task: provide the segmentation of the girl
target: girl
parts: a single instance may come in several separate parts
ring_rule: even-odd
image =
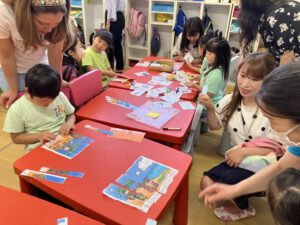
[[[192,63],[195,64],[199,64],[200,62],[200,56],[198,50],[198,44],[200,37],[204,34],[204,30],[203,26],[202,21],[199,17],[190,17],[186,22],[184,26],[183,32],[178,36],[176,43],[174,47],[173,54],[175,60],[185,62],[184,57],[187,52],[188,52],[192,55],[194,59]]]
[[[208,63],[202,66],[200,70],[201,76],[200,83],[200,87],[194,83],[189,83],[187,84],[189,87],[196,88],[201,92],[203,87],[206,85],[208,86],[208,94],[211,99],[212,97],[213,104],[216,104],[223,96],[223,92],[222,90],[225,84],[225,80],[227,79],[229,67],[230,57],[230,48],[228,42],[222,37],[222,33],[220,32],[217,37],[213,38],[209,40],[206,46],[206,55],[205,59]]]
[[[206,52],[206,48],[205,48],[208,41],[214,37],[217,33],[213,31],[209,30],[207,33],[200,37],[198,45],[198,50],[200,63],[200,67],[202,67],[202,63],[204,63],[204,65],[207,65],[207,61],[205,60],[204,62]],[[193,71],[197,73],[199,73],[199,67],[195,67],[192,63],[188,62],[186,62],[187,67]]]
[[[78,70],[82,69],[80,63],[84,56],[85,51],[80,40],[79,36],[75,34],[72,34],[72,41],[70,46],[65,50],[63,58],[63,65],[62,76],[64,80],[68,82],[73,79],[79,76],[83,73]]]
[[[299,41],[300,29],[300,22],[299,17],[300,5],[299,1],[275,0],[241,0],[240,8],[238,18],[239,25],[241,29],[240,41],[242,48],[242,55],[246,55],[250,44],[256,37],[258,32],[264,41],[264,45],[280,64],[292,62],[295,59],[300,59],[300,45]]]
[[[268,186],[267,191],[267,195],[270,208],[274,218],[277,224],[282,225],[296,225],[300,224],[300,219],[299,215],[300,207],[300,171],[293,168],[289,168],[274,178],[272,180]]]
[[[101,29],[94,33],[92,44],[90,48],[86,49],[85,55],[82,61],[82,66],[87,66],[87,70],[90,71],[96,69],[98,69],[102,71],[102,88],[106,88],[111,80],[112,77],[115,76],[120,75],[113,71],[111,67],[106,53],[106,49],[111,47],[112,45],[113,37],[111,33],[105,29]]]
[[[6,102],[5,108],[8,108],[16,98],[19,91],[23,91],[25,86],[24,78],[27,70],[36,64],[41,63],[49,64],[59,71],[61,67],[62,57],[63,42],[69,35],[68,20],[70,4],[69,0],[2,0],[0,4],[0,60],[2,67],[0,70],[0,86],[3,91],[1,98],[2,102]]]
[[[264,191],[272,178],[279,174],[287,168],[292,167],[296,169],[300,169],[300,107],[299,103],[300,93],[300,63],[290,63],[292,64],[283,65],[272,71],[265,79],[260,90],[256,95],[256,101],[264,115],[269,119],[270,127],[271,127],[270,131],[276,138],[276,140],[290,146],[283,156],[279,160],[279,161],[263,169],[249,178],[233,185],[219,184],[215,184],[204,189],[199,195],[200,198],[204,198],[205,204],[212,205],[217,201],[234,199],[238,196],[260,191]]]
[[[233,94],[228,94],[214,107],[208,95],[200,97],[201,102],[207,107],[207,118],[210,129],[215,130],[224,127],[230,135],[230,141],[231,147],[240,145],[232,149],[226,154],[226,161],[204,173],[200,186],[202,190],[216,182],[228,183],[229,184],[236,183],[251,176],[256,172],[252,168],[260,164],[260,159],[253,160],[251,167],[236,168],[247,156],[261,155],[265,156],[273,151],[268,148],[242,147],[240,144],[251,141],[259,137],[266,137],[269,133],[269,124],[267,119],[260,110],[254,99],[255,94],[258,92],[265,76],[275,68],[276,64],[274,59],[270,54],[262,53],[253,53],[243,60],[239,66],[237,81]],[[255,215],[255,210],[248,205],[248,199],[250,195],[235,199],[234,204],[230,202],[221,207],[215,209],[216,216],[222,220],[227,221],[231,221]]]

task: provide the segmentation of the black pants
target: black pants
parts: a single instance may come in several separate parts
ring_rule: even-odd
[[[121,42],[122,42],[122,32],[125,27],[125,20],[123,12],[119,12],[118,10],[117,15],[117,20],[115,21],[111,21],[110,24],[110,31],[113,35],[113,45],[114,49],[113,50],[114,56],[116,60],[116,70],[122,70],[124,69],[123,50]],[[105,13],[105,25],[107,22],[107,10]],[[112,68],[114,68],[113,66],[112,64]]]
[[[255,174],[254,173],[254,172],[241,168],[237,167],[231,167],[226,164],[226,162],[224,162],[214,167],[208,171],[206,171],[203,173],[215,182],[228,184],[232,185],[233,184],[239,183],[239,182],[248,178]],[[235,202],[240,209],[245,209],[249,208],[249,198],[253,196],[260,197],[260,196],[264,196],[264,192],[255,192],[257,193],[253,193],[241,196],[234,199]]]

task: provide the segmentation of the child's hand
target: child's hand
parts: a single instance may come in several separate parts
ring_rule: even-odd
[[[67,122],[63,124],[62,125],[60,128],[59,133],[63,135],[69,134],[70,130],[75,129],[75,127],[73,123],[69,123]]]
[[[227,165],[229,165],[231,167],[238,167],[238,166],[245,157],[246,156],[243,150],[244,149],[239,146],[236,146],[231,150],[226,153],[225,157]]]
[[[206,106],[207,110],[213,110],[214,108],[214,106],[210,97],[206,94],[204,95],[200,93],[198,97],[198,102],[204,104]]]
[[[180,62],[185,62],[184,58],[181,56],[175,56],[174,59],[175,61]]]
[[[39,140],[41,144],[45,144],[44,143],[49,141],[55,138],[55,136],[52,132],[48,131],[46,131],[39,134]]]
[[[61,85],[63,87],[69,87],[70,86],[69,82],[68,82],[64,80],[62,80]]]
[[[192,88],[198,88],[199,85],[193,82],[186,82],[184,83],[187,87]]]

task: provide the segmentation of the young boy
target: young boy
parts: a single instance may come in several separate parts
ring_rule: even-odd
[[[37,64],[28,71],[25,77],[25,94],[12,105],[8,110],[3,129],[6,132],[10,133],[12,141],[17,144],[26,144],[26,151],[31,150],[37,146],[54,138],[56,133],[64,134],[68,134],[71,129],[74,128],[75,119],[74,108],[69,102],[65,95],[60,91],[61,83],[61,79],[59,75],[51,66],[42,64]]]
[[[87,66],[87,70],[90,71],[96,69],[97,69],[101,70],[103,75],[102,78],[102,87],[105,88],[107,87],[113,76],[117,76],[118,74],[113,71],[110,65],[107,55],[105,51],[108,47],[112,47],[113,36],[110,32],[104,29],[101,29],[94,34],[92,44],[90,48],[86,49],[84,59],[83,57],[82,64],[83,66]]]

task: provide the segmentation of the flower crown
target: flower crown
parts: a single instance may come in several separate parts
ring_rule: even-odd
[[[66,1],[64,0],[32,0],[32,1],[31,5],[34,6],[38,7],[41,6],[64,6],[66,5]]]

